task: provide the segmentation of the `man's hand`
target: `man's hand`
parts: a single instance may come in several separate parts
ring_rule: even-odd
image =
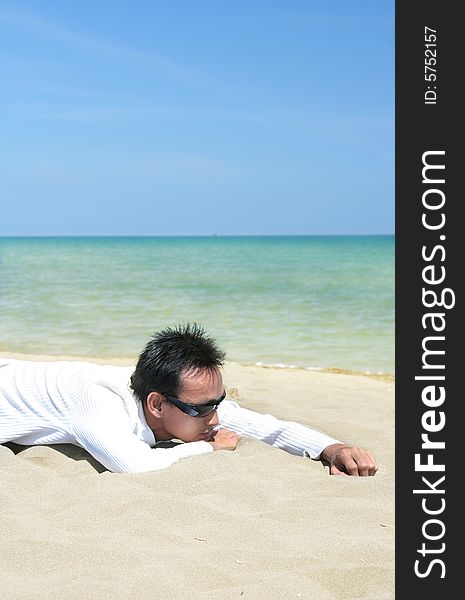
[[[320,459],[325,460],[330,463],[330,474],[334,475],[373,476],[377,472],[378,468],[374,458],[370,452],[365,449],[343,444],[333,444],[324,449],[321,455]]]
[[[214,433],[212,438],[209,442],[213,447],[214,450],[235,450],[239,440],[239,437],[236,433],[224,428],[225,429],[220,429],[215,432]]]

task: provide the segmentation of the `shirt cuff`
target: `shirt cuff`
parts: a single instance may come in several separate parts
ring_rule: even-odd
[[[345,443],[341,441],[336,439],[329,438],[328,440],[322,448],[318,451],[316,449],[312,451],[310,450],[306,450],[303,452],[303,456],[309,458],[313,460],[320,460],[321,455],[325,448],[326,448],[331,445],[336,444],[341,444]]]

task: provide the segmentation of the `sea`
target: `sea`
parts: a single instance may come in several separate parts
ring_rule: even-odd
[[[17,353],[95,358],[125,358],[134,361],[154,332],[164,327],[189,322],[201,324],[226,352],[228,361],[278,367],[351,371],[369,374],[394,374],[394,235],[368,236],[243,236],[112,237],[0,237],[0,353]]]

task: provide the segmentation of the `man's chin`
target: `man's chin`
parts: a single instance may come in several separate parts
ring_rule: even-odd
[[[215,431],[209,431],[207,432],[197,434],[199,435],[193,436],[186,436],[182,438],[176,437],[177,438],[172,437],[170,438],[173,442],[174,440],[186,443],[200,441],[211,441],[214,437]]]
[[[214,432],[213,431],[209,431],[205,433],[199,435],[197,439],[199,441],[211,441],[214,436]]]

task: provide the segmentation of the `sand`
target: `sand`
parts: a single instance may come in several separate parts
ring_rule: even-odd
[[[394,598],[394,381],[352,374],[246,366],[227,363],[223,374],[229,396],[249,408],[305,423],[341,439],[372,450],[380,467],[376,476],[364,478],[330,476],[321,462],[293,456],[251,439],[242,438],[235,452],[224,451],[185,459],[163,471],[133,475],[108,473],[81,449],[69,445],[20,448],[0,446],[0,598],[7,600],[92,600],[155,600],[235,599],[268,600],[306,599],[317,600],[347,599],[380,600]],[[131,364],[126,361],[110,361],[116,364]]]

